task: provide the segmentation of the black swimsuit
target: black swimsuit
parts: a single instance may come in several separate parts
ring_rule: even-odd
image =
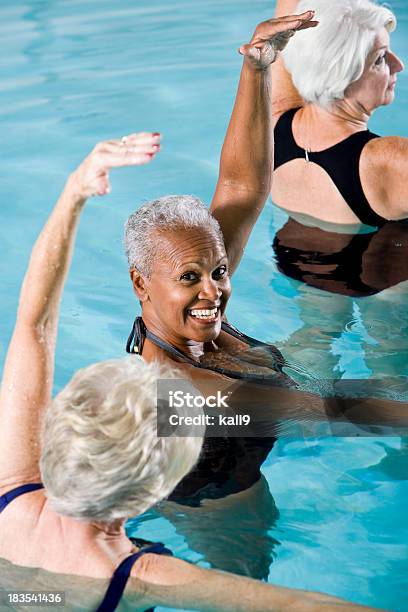
[[[316,152],[308,152],[308,160],[323,168],[327,173],[348,205],[361,222],[368,225],[377,227],[383,225],[387,220],[376,213],[372,210],[362,188],[359,172],[359,160],[364,147],[370,140],[380,137],[366,129],[351,135],[342,141],[322,151]],[[292,130],[292,124],[295,113],[300,109],[296,108],[284,113],[279,119],[274,129],[275,141],[275,149],[274,166],[275,170],[284,164],[295,159],[301,158],[305,159],[305,150],[295,143]]]
[[[201,456],[197,465],[176,487],[169,499],[188,506],[199,506],[202,499],[215,499],[247,489],[257,482],[261,475],[260,468],[276,441],[276,437],[205,437]],[[142,354],[144,339],[147,338],[157,346],[176,358],[197,368],[213,371],[236,380],[241,380],[258,384],[283,384],[287,386],[293,385],[293,380],[282,371],[286,361],[277,348],[245,335],[226,322],[222,322],[222,331],[253,347],[264,347],[273,359],[270,376],[228,370],[223,368],[207,366],[198,362],[155,335],[147,329],[141,317],[137,317],[134,324],[126,346],[127,352]]]
[[[133,543],[142,548],[136,553],[130,555],[123,560],[115,570],[113,574],[109,585],[102,602],[98,607],[96,612],[113,612],[117,607],[124,591],[134,563],[142,556],[147,553],[172,555],[172,552],[161,543],[150,543],[140,539],[130,538]],[[41,483],[30,483],[19,486],[0,496],[0,513],[4,510],[10,502],[22,495],[44,488]],[[150,608],[145,612],[154,612],[154,608]]]
[[[301,224],[290,217],[288,221],[275,236],[272,244],[278,269],[287,276],[313,287],[334,293],[355,297],[364,297],[378,293],[382,289],[369,286],[362,280],[364,255],[377,231],[370,233],[356,234],[350,237],[349,243],[339,251],[334,248],[322,248],[322,235],[325,239],[323,244],[327,245],[330,233],[315,227],[310,228]],[[297,232],[302,238],[302,248],[288,246],[285,241],[285,231],[290,224],[291,239]],[[336,244],[337,234],[333,234],[333,244]]]
[[[322,290],[355,298],[371,296],[408,279],[408,267],[406,263],[408,255],[408,219],[399,221],[391,221],[368,233],[346,234],[331,232],[315,227],[306,226],[290,217],[283,227],[277,231],[272,244],[278,269],[287,276],[308,285]]]
[[[181,361],[189,364],[197,368],[213,371],[232,379],[243,380],[254,383],[266,383],[277,382],[276,372],[282,375],[286,379],[290,378],[282,373],[282,368],[285,364],[284,358],[278,349],[274,346],[250,337],[241,332],[227,322],[223,321],[221,325],[222,330],[233,337],[249,345],[249,347],[263,347],[273,359],[273,373],[267,376],[230,370],[224,368],[201,364],[149,331],[144,324],[142,317],[136,317],[126,345],[126,352],[133,353],[142,354],[145,337],[156,345]]]

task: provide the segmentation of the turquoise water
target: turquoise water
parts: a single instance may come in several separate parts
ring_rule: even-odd
[[[127,215],[143,201],[167,193],[194,193],[209,203],[216,181],[220,150],[235,92],[241,61],[235,49],[248,38],[257,22],[272,15],[273,3],[257,0],[250,3],[239,0],[167,3],[151,0],[148,5],[137,0],[35,0],[17,3],[3,0],[0,9],[3,51],[0,61],[0,127],[2,135],[1,168],[3,258],[0,263],[2,290],[0,349],[3,360],[13,325],[19,287],[33,242],[69,173],[98,140],[146,129],[163,133],[163,151],[150,167],[117,171],[112,178],[112,195],[89,204],[81,224],[74,261],[63,301],[56,371],[56,390],[64,384],[75,369],[96,360],[121,355],[136,306],[122,253],[122,226]],[[280,440],[262,468],[278,511],[272,509],[270,498],[265,510],[273,515],[265,522],[270,550],[269,581],[287,586],[315,589],[400,612],[407,610],[408,541],[406,520],[408,447],[404,439],[357,439],[332,438],[303,441]],[[229,319],[248,333],[277,343],[289,358],[312,366],[317,375],[360,378],[407,374],[408,336],[408,288],[405,282],[374,296],[357,300],[303,286],[279,273],[272,258],[271,239],[287,217],[268,204],[253,234],[245,258],[235,278]],[[210,557],[190,535],[184,518],[163,510],[151,512],[131,525],[131,533],[164,541],[183,557],[207,566]],[[377,112],[370,126],[375,132],[408,136],[404,113],[408,100],[408,77],[403,74],[398,82],[396,103]],[[219,532],[219,542],[227,547],[257,537],[258,524],[237,508]],[[408,8],[402,0],[391,3],[401,24],[393,37],[394,50],[408,60]],[[187,520],[199,527],[201,519],[191,516]]]

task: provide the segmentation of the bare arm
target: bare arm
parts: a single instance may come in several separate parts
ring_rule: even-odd
[[[266,201],[270,191],[272,178],[273,148],[271,81],[271,64],[275,59],[279,50],[284,47],[295,30],[313,26],[311,11],[302,15],[266,21],[258,25],[249,44],[241,46],[240,51],[244,56],[244,60],[235,103],[222,150],[219,177],[211,207],[212,212],[219,222],[223,232],[229,263],[231,275],[238,265],[251,231]]]
[[[281,114],[290,109],[300,107],[304,105],[304,100],[294,85],[290,74],[284,64],[282,57],[280,55],[272,67],[273,90],[272,99],[272,111],[274,123],[278,119]],[[296,11],[298,0],[277,0],[275,12],[275,17],[281,17],[292,14]]]
[[[143,582],[144,595],[149,604],[171,606],[177,608],[207,612],[215,610],[222,612],[301,612],[347,612],[354,612],[373,609],[346,602],[329,595],[279,587],[248,578],[214,570],[203,569],[178,559],[161,557],[154,555],[145,555],[137,568],[137,575]]]
[[[341,424],[342,435],[356,436],[356,426],[371,433],[385,432],[389,435],[406,435],[408,431],[408,403],[400,401],[372,397],[375,391],[369,381],[337,380],[328,397],[296,388],[247,384],[236,385],[228,402],[234,413],[251,416],[247,427],[242,427],[239,435],[268,436],[295,435],[299,428],[314,435],[325,435],[326,429],[321,430],[321,425]],[[237,435],[237,427],[232,425],[230,435]]]
[[[117,140],[99,144],[89,156],[70,177],[55,207],[34,246],[21,291],[16,324],[6,359],[0,395],[0,487],[4,490],[24,482],[38,481],[39,475],[38,463],[40,454],[39,439],[42,412],[50,401],[53,382],[55,348],[61,295],[69,267],[80,215],[87,198],[97,194],[102,195],[109,190],[108,174],[111,167],[126,165],[138,165],[150,161],[157,150],[151,145],[160,140],[150,134],[132,135],[124,147]]]
[[[244,381],[231,381],[213,372],[191,371],[190,375],[196,388],[205,396],[220,394],[226,397],[226,406],[221,414],[225,417],[239,415],[246,417],[231,424],[224,420],[221,425],[217,418],[207,429],[207,435],[222,435],[260,437],[299,436],[299,427],[304,435],[330,435],[332,424],[341,424],[342,435],[356,436],[356,427],[371,433],[394,435],[408,435],[408,402],[381,398],[387,388],[387,381],[357,380],[337,380],[332,382],[329,388],[326,380],[326,390],[324,396],[318,392],[306,390],[293,386],[279,378],[274,382],[260,384]]]

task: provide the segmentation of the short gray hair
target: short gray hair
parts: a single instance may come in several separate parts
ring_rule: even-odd
[[[132,214],[128,219],[125,225],[125,250],[130,269],[134,268],[147,277],[151,275],[154,258],[159,249],[157,237],[157,232],[164,232],[182,229],[190,229],[197,228],[213,232],[216,238],[224,243],[222,232],[217,220],[212,215],[209,210],[199,198],[189,195],[169,195],[148,202]]]
[[[315,18],[320,22],[317,28],[297,32],[283,53],[284,63],[291,75],[295,86],[305,101],[314,103],[327,108],[334,100],[344,98],[346,88],[361,77],[367,57],[373,47],[375,36],[383,26],[390,32],[396,28],[396,17],[389,9],[370,0],[313,0],[312,7],[316,12]],[[300,13],[310,8],[310,0],[300,0],[296,11]]]
[[[138,515],[170,494],[176,485],[191,469],[198,459],[202,444],[202,437],[157,437],[156,385],[159,378],[176,378],[175,370],[156,363],[147,364],[141,357],[132,356],[127,358],[100,362],[79,370],[64,389],[57,395],[46,412],[42,434],[42,449],[40,463],[41,475],[50,504],[56,512],[77,519],[110,522]]]

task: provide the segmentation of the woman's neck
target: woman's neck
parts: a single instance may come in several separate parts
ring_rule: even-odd
[[[370,118],[371,114],[364,109],[359,103],[352,99],[346,98],[342,98],[344,99],[333,102],[331,106],[327,109],[322,108],[312,105],[315,108],[320,110],[326,116],[326,120],[333,122],[333,124],[338,124],[346,126],[350,129],[354,129],[355,131],[359,131],[367,129],[367,125]]]
[[[156,336],[167,344],[181,352],[191,359],[198,362],[204,351],[204,343],[191,340],[186,340],[178,338],[164,331],[161,326],[157,324],[147,316],[143,314],[143,320],[148,331]],[[169,357],[169,353],[152,341],[146,338],[143,349],[143,356],[147,361],[158,360],[165,360]]]
[[[367,113],[356,104],[349,100],[343,99],[334,103],[327,109],[310,103],[306,105],[297,113],[294,123],[294,134],[296,142],[302,147],[311,151],[318,151],[329,147],[354,133],[366,130],[369,117]]]
[[[100,521],[86,521],[73,519],[62,515],[55,515],[59,517],[60,530],[63,534],[67,534],[66,541],[73,542],[73,546],[77,546],[79,541],[86,542],[90,545],[97,543],[103,546],[111,546],[116,550],[124,553],[129,552],[132,546],[130,541],[126,534],[124,526],[125,521],[121,520],[116,520],[109,523]]]

